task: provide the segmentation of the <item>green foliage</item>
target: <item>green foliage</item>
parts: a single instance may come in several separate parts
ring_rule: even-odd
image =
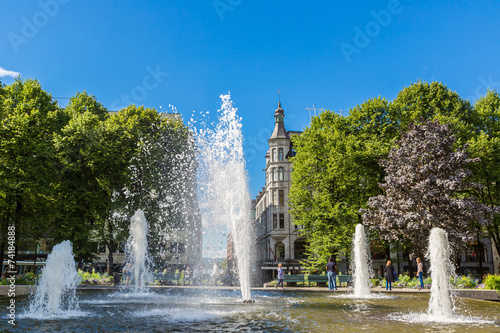
[[[448,125],[442,125],[435,121],[427,121],[421,125],[410,125],[408,130],[390,151],[388,158],[380,162],[387,174],[380,186],[385,190],[385,194],[372,197],[368,201],[369,209],[363,209],[363,220],[386,241],[399,241],[411,245],[410,256],[415,257],[426,250],[430,230],[435,227],[439,227],[447,231],[451,244],[459,249],[464,239],[472,239],[476,226],[487,225],[489,208],[472,197],[463,194],[478,185],[469,181],[472,174],[468,166],[474,161],[469,158],[465,148],[455,149],[454,144],[456,140]]]
[[[289,195],[292,216],[294,223],[303,227],[298,231],[307,238],[306,251],[308,258],[302,262],[309,272],[323,268],[331,254],[337,255],[350,253],[351,240],[355,225],[360,222],[359,209],[364,206],[369,196],[380,192],[377,183],[380,177],[377,161],[385,152],[387,145],[377,143],[368,136],[360,135],[364,120],[360,120],[358,125],[331,112],[325,112],[313,119],[310,127],[300,136],[294,138],[294,145],[298,153],[293,160],[292,185]],[[369,101],[367,106],[359,107],[359,118],[362,118],[361,113],[372,106]]]
[[[478,287],[478,283],[477,280],[471,277],[467,276],[456,276],[458,277],[454,277],[450,278],[450,281],[453,288],[460,289],[473,289]]]
[[[179,189],[173,183],[173,178],[178,175],[179,166],[175,156],[182,156],[192,160],[194,149],[187,129],[180,120],[173,120],[164,117],[155,110],[132,105],[111,116],[95,97],[84,92],[75,94],[65,109],[60,109],[50,95],[42,89],[40,83],[35,80],[25,80],[17,79],[12,85],[0,87],[0,234],[5,235],[9,224],[16,226],[16,238],[26,240],[36,240],[47,234],[54,238],[54,244],[67,239],[72,242],[76,260],[91,261],[96,241],[103,241],[110,251],[109,263],[119,243],[125,241],[130,217],[137,208],[145,204],[151,225],[157,225],[160,220],[164,221],[163,230],[170,230],[164,225],[179,224],[179,216],[158,208],[160,200],[175,192],[174,198],[181,197]],[[140,194],[158,192],[163,196],[151,204],[126,196],[125,190],[135,190],[136,184],[144,184],[145,188],[138,189]],[[193,187],[194,165],[188,179],[182,179],[186,187]],[[138,174],[132,171],[143,168],[146,172]],[[1,242],[0,246],[5,247],[6,242]],[[155,239],[151,244],[159,244]],[[165,193],[174,188],[178,190]],[[144,149],[152,146],[156,149]]]
[[[40,83],[34,80],[22,80],[18,78],[14,83],[1,89],[0,100],[0,212],[1,233],[5,236],[7,229],[7,225],[12,224],[16,226],[16,238],[39,237],[47,229],[42,227],[53,215],[52,205],[54,201],[53,188],[58,179],[54,173],[55,158],[52,142],[54,135],[58,131],[62,119],[60,110],[49,94],[42,89]]]
[[[402,89],[393,101],[388,101],[380,97],[371,99],[351,109],[348,117],[341,117],[328,111],[312,119],[311,125],[299,136],[294,138],[293,143],[297,153],[293,160],[292,185],[289,196],[293,222],[303,228],[299,231],[307,240],[305,267],[310,271],[322,268],[328,256],[341,254],[349,256],[352,236],[356,223],[362,223],[359,210],[367,207],[368,198],[385,193],[379,186],[386,174],[379,164],[380,160],[386,159],[390,149],[411,124],[422,124],[429,120],[436,120],[442,124],[447,124],[456,138],[453,148],[464,147],[464,143],[470,143],[469,150],[472,158],[480,157],[482,161],[471,167],[476,175],[474,181],[486,186],[474,189],[474,196],[493,209],[498,209],[500,200],[499,173],[498,165],[500,161],[500,138],[498,134],[500,114],[500,100],[496,92],[490,92],[473,106],[442,83],[420,81]],[[500,251],[500,214],[496,213],[487,230]],[[414,252],[422,249],[412,249],[412,243],[399,239],[400,243],[407,251]],[[379,239],[378,230],[372,230],[371,239]]]
[[[30,272],[17,277],[16,277],[15,281],[15,285],[35,285],[37,282],[39,277],[35,274]],[[0,285],[10,285],[11,280],[5,279],[0,279]]]
[[[500,291],[500,275],[494,275],[488,274],[484,279],[483,281],[485,285],[485,289],[494,290]]]
[[[498,252],[500,252],[500,211],[498,208],[500,205],[500,168],[497,166],[500,165],[500,97],[496,91],[488,91],[486,95],[475,102],[476,118],[474,134],[469,143],[469,147],[472,157],[479,158],[472,166],[474,174],[474,180],[482,186],[473,189],[472,193],[482,202],[492,208],[496,207],[497,211],[492,218],[492,223],[488,225],[486,229],[488,234],[493,240]]]
[[[458,276],[454,277],[450,277],[450,284],[452,288],[457,289],[476,289],[481,288],[481,285],[478,285],[478,281],[473,278],[468,276]],[[415,289],[420,288],[420,282],[418,278],[410,278],[407,274],[403,274],[399,276],[398,280],[393,283],[393,286],[405,288]],[[432,285],[432,280],[430,276],[423,280],[425,289],[430,289]],[[384,278],[380,282],[381,287],[385,287],[386,282]]]
[[[107,273],[100,274],[93,269],[92,272],[85,272],[79,269],[78,272],[79,276],[81,280],[80,284],[91,284],[95,285],[102,284],[109,284],[113,282],[113,277],[108,275]]]

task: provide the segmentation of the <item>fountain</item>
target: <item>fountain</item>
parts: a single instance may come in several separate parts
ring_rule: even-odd
[[[66,240],[55,246],[48,257],[40,279],[37,285],[36,292],[29,307],[28,315],[36,317],[43,317],[60,316],[66,313],[70,313],[78,309],[78,304],[75,292],[79,279],[72,251],[72,246],[71,242]]]
[[[429,318],[436,321],[448,320],[453,317],[453,312],[454,306],[450,281],[450,277],[453,271],[453,266],[450,260],[450,250],[447,233],[443,229],[437,228],[433,228],[430,233],[428,251],[427,255],[431,265],[430,269],[432,281],[431,292],[427,313]]]
[[[362,224],[357,224],[355,230],[355,235],[353,241],[353,273],[354,279],[353,283],[354,287],[354,296],[358,298],[363,298],[370,297],[371,293],[370,288],[370,278],[371,274],[369,253],[369,248],[366,240],[364,228]]]
[[[149,276],[149,262],[147,234],[148,232],[148,225],[142,209],[138,209],[131,219],[130,230],[130,235],[127,241],[126,250],[126,255],[127,261],[133,266],[134,286],[134,292],[144,292],[145,288],[145,284],[148,280]]]
[[[426,255],[430,262],[430,270],[432,282],[430,299],[429,299],[426,313],[411,312],[406,314],[398,313],[391,314],[389,317],[395,320],[418,325],[422,324],[447,325],[446,328],[452,327],[452,325],[468,325],[464,327],[491,325],[499,326],[500,321],[495,322],[484,317],[485,312],[479,312],[481,317],[471,316],[465,305],[463,310],[455,306],[450,279],[453,275],[454,268],[450,259],[450,247],[447,232],[440,228],[433,228],[430,233],[428,247],[428,251]],[[459,302],[463,305],[466,303],[463,299]],[[473,304],[475,309],[479,308],[478,304]]]
[[[197,137],[200,150],[200,174],[199,179],[201,195],[203,223],[209,224],[203,227],[214,230],[221,224],[226,227],[231,233],[235,248],[235,253],[242,297],[245,302],[251,299],[250,284],[250,254],[252,250],[253,239],[252,224],[250,216],[250,197],[247,182],[247,175],[245,169],[245,160],[243,154],[243,138],[241,130],[241,120],[236,114],[237,109],[233,107],[229,95],[221,95],[222,105],[220,118],[214,130],[200,130]]]
[[[370,269],[366,241],[363,226],[357,225],[354,240],[354,293],[348,297],[325,297],[326,293],[312,293],[302,290],[290,290],[283,294],[265,290],[250,292],[250,257],[253,237],[249,215],[250,207],[242,145],[241,125],[228,95],[222,97],[221,118],[214,131],[200,131],[198,142],[200,149],[200,177],[199,188],[205,229],[216,233],[218,224],[231,232],[236,252],[241,291],[216,289],[202,287],[182,288],[158,287],[154,292],[137,293],[143,289],[150,263],[147,250],[148,223],[139,209],[131,219],[127,258],[134,263],[135,293],[116,292],[107,290],[84,290],[78,296],[78,305],[75,298],[76,271],[69,241],[55,247],[49,258],[36,294],[31,304],[28,297],[16,297],[16,307],[30,309],[20,313],[15,327],[9,327],[9,331],[18,332],[34,331],[44,332],[165,331],[190,332],[225,331],[257,331],[264,332],[279,331],[310,332],[313,326],[315,332],[330,332],[332,328],[349,331],[365,330],[375,332],[394,330],[409,332],[436,331],[492,331],[500,326],[500,304],[463,299],[464,308],[471,308],[482,315],[481,319],[465,317],[466,310],[454,307],[446,288],[446,278],[437,277],[448,272],[446,233],[435,240],[431,235],[429,256],[432,266],[432,273],[437,285],[430,302],[426,293],[401,293],[396,296],[376,297],[370,293],[369,284]],[[65,314],[58,316],[49,315],[65,309],[78,309],[79,315]],[[0,297],[0,308],[8,306],[10,299]],[[432,320],[451,315],[451,321]],[[235,306],[241,299],[249,305]],[[439,312],[440,306],[452,310]],[[421,313],[429,305],[427,314]]]

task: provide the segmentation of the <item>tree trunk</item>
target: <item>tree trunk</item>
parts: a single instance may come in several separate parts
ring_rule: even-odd
[[[115,250],[115,244],[113,240],[113,228],[111,224],[112,223],[108,223],[109,241],[107,242],[109,254],[108,252],[108,275],[112,275],[114,271],[113,263],[114,265],[114,259],[113,254]]]
[[[479,274],[478,278],[481,283],[482,281],[483,267],[482,262],[483,262],[481,245],[479,233],[478,231],[477,236],[477,241],[478,253],[479,267]]]
[[[38,241],[35,241],[35,251],[34,258],[33,271],[36,276],[37,273],[37,266],[36,268],[38,249]]]
[[[401,273],[401,269],[399,253],[399,242],[397,242],[396,245],[396,256],[397,260],[398,274],[399,276]]]
[[[414,277],[413,268],[413,263],[411,258],[408,258],[409,271],[409,275],[411,279],[412,278]]]
[[[391,246],[387,245],[384,247],[385,257],[386,255],[386,260],[391,260],[390,251],[390,247]]]

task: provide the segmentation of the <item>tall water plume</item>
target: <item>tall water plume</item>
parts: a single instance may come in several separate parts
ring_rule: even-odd
[[[210,231],[221,230],[221,225],[227,228],[231,233],[234,244],[243,301],[251,299],[250,284],[250,255],[253,243],[253,233],[250,215],[250,196],[247,183],[247,176],[243,151],[243,137],[241,129],[241,118],[236,115],[237,109],[232,106],[230,95],[221,95],[222,107],[219,111],[220,115],[214,129],[202,129],[197,131],[198,146],[200,150],[199,167],[199,183],[202,218],[205,229]]]
[[[440,321],[448,319],[452,317],[454,307],[450,280],[453,270],[453,266],[450,259],[450,249],[447,232],[440,228],[433,228],[430,233],[427,257],[430,261],[430,269],[432,281],[431,292],[427,314],[431,319]]]
[[[148,242],[147,238],[148,230],[148,226],[147,221],[142,210],[138,209],[131,219],[130,228],[130,235],[127,241],[126,252],[127,261],[133,266],[134,288],[134,292],[144,291],[145,284],[148,280],[149,274],[150,259],[148,253]]]
[[[357,224],[355,229],[355,233],[353,241],[353,259],[354,283],[354,296],[359,297],[370,297],[370,282],[371,270],[369,266],[370,260],[368,246],[363,225]]]
[[[30,304],[28,313],[31,315],[45,317],[43,316],[59,315],[78,309],[78,304],[76,296],[76,288],[79,281],[79,276],[76,267],[72,250],[72,243],[67,240],[55,246],[47,258],[46,264],[43,270],[34,296]]]

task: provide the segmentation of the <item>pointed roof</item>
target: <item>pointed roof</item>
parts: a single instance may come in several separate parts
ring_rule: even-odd
[[[281,107],[281,102],[279,102],[278,107],[275,111],[275,125],[274,130],[269,140],[274,139],[289,139],[289,137],[285,128],[284,123],[284,111]]]

